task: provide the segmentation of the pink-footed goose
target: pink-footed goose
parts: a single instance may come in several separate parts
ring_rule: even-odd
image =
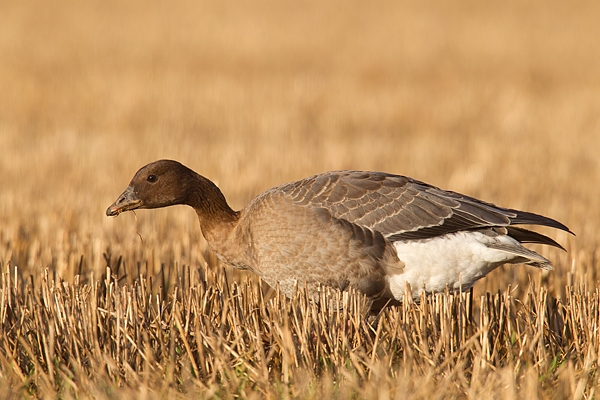
[[[524,224],[548,226],[570,232],[565,225],[553,219],[532,213],[499,207],[465,195],[441,189],[410,178],[381,172],[339,171],[328,172],[272,188],[259,195],[240,211],[232,211],[222,193],[214,183],[176,161],[160,160],[142,167],[135,175],[127,188],[106,211],[107,216],[116,216],[122,212],[137,209],[149,209],[181,204],[192,206],[197,214],[202,232],[211,248],[221,261],[233,267],[253,271],[271,286],[291,297],[295,285],[307,288],[312,296],[323,285],[341,289],[354,287],[377,303],[402,299],[409,283],[414,298],[419,297],[421,291],[436,292],[471,288],[475,282],[500,265],[507,263],[522,263],[548,270],[553,268],[550,261],[520,243],[536,243],[563,248],[547,236],[514,225]]]

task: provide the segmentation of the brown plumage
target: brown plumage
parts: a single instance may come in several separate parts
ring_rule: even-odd
[[[107,209],[107,215],[115,216],[122,212],[139,208],[156,208],[179,204],[189,205],[196,210],[202,232],[213,251],[223,262],[236,268],[252,270],[273,287],[279,286],[284,294],[291,295],[295,284],[305,285],[313,294],[321,284],[343,289],[354,286],[373,300],[401,299],[406,281],[412,286],[414,297],[422,290],[432,292],[444,290],[447,284],[451,289],[466,288],[502,263],[524,263],[551,270],[550,262],[538,254],[524,247],[519,243],[539,243],[562,248],[557,242],[546,236],[514,225],[524,224],[548,226],[570,232],[561,222],[540,215],[496,206],[458,193],[443,190],[407,177],[378,172],[344,171],[328,172],[270,189],[257,196],[246,208],[236,212],[230,208],[220,190],[210,181],[176,161],[161,160],[146,165],[136,173],[125,192]]]

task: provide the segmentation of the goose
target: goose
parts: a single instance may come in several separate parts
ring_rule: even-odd
[[[408,177],[386,173],[349,170],[327,172],[272,188],[259,195],[240,211],[234,211],[215,184],[177,161],[159,160],[148,164],[137,171],[126,189],[106,211],[107,216],[116,216],[125,211],[181,205],[191,206],[197,214],[202,233],[211,249],[222,262],[232,267],[253,272],[272,287],[291,298],[295,287],[305,287],[311,297],[316,298],[322,285],[343,290],[353,288],[364,294],[372,303],[391,302],[398,304],[407,292],[417,301],[421,292],[467,291],[480,279],[502,264],[525,264],[545,270],[553,269],[551,262],[539,254],[524,247],[521,243],[536,243],[564,249],[560,244],[545,235],[517,226],[522,224],[546,226],[572,233],[567,226],[551,218],[528,212],[502,207],[451,191],[447,191]]]

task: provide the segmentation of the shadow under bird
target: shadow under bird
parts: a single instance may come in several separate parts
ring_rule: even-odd
[[[233,267],[253,271],[272,287],[279,287],[284,294],[291,296],[295,286],[306,287],[311,296],[315,296],[321,284],[343,290],[353,286],[375,303],[402,300],[409,283],[413,298],[418,298],[421,291],[442,292],[448,287],[452,290],[468,290],[477,281],[502,264],[522,263],[546,270],[553,269],[550,261],[539,254],[524,247],[521,243],[537,243],[565,249],[559,244],[545,235],[517,226],[522,224],[548,226],[572,233],[565,225],[553,219],[532,213],[501,207],[467,196],[435,187],[408,177],[379,172],[349,171],[327,172],[272,188],[259,195],[240,211],[231,209],[222,193],[214,183],[178,162],[170,160],[159,160],[142,167],[135,175],[126,189],[106,211],[107,216],[116,216],[125,211],[158,208],[181,204],[193,207],[197,214],[202,232],[212,250],[222,262]]]

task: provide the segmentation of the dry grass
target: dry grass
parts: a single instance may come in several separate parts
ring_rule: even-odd
[[[131,284],[124,284],[108,269],[100,280],[92,276],[87,284],[52,280],[46,272],[26,283],[9,269],[3,274],[0,319],[3,324],[1,371],[9,390],[4,397],[58,393],[65,398],[111,398],[117,393],[142,397],[311,398],[442,398],[490,396],[591,397],[600,388],[597,372],[600,337],[597,330],[600,316],[600,289],[590,292],[581,287],[571,288],[563,301],[548,295],[547,289],[530,287],[522,302],[509,291],[473,299],[471,294],[439,294],[383,311],[379,316],[365,318],[362,298],[354,293],[323,292],[320,304],[309,301],[303,289],[291,300],[277,294],[267,301],[258,286],[249,280],[229,283],[224,273],[203,268],[201,284],[185,285],[195,277],[178,275],[179,286],[166,294],[153,292],[151,280],[142,276]]]
[[[262,1],[247,3],[181,1],[177,3],[107,2],[100,4],[73,2],[3,2],[0,23],[0,259],[3,270],[0,315],[0,396],[75,397],[323,397],[390,398],[493,397],[592,398],[597,388],[600,214],[600,56],[597,2],[422,3],[381,1],[373,2]],[[375,321],[360,314],[360,298],[328,294],[335,301],[319,310],[301,297],[284,300],[250,276],[221,267],[204,244],[193,211],[182,208],[125,214],[113,220],[103,213],[140,165],[162,157],[177,159],[219,183],[234,208],[239,208],[264,188],[321,171],[346,168],[382,170],[403,174],[500,204],[545,214],[565,222],[578,236],[550,232],[569,250],[540,249],[557,270],[547,273],[520,266],[502,267],[476,285],[472,302],[450,293],[387,311]]]

